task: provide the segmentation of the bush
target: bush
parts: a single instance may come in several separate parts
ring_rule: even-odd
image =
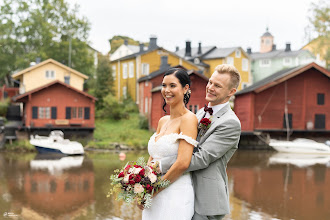
[[[2,117],[6,117],[7,112],[9,104],[10,104],[10,100],[9,99],[5,99],[7,100],[0,101],[0,116]]]
[[[137,113],[139,112],[137,104],[130,98],[132,97],[127,97],[127,98],[123,100],[124,109],[125,109],[124,111],[128,113]]]
[[[113,119],[118,120],[129,117],[129,114],[126,112],[123,104],[118,102],[116,98],[113,95],[109,94],[104,98],[104,105],[105,107],[103,109],[97,110],[96,115],[96,117],[101,118],[109,118]]]
[[[139,128],[142,129],[148,130],[149,128],[149,123],[148,118],[144,115],[140,115],[139,118]]]

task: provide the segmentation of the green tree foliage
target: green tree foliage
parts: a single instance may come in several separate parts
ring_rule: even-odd
[[[321,54],[325,47],[325,57],[327,68],[329,68],[330,66],[330,12],[330,6],[329,2],[324,0],[321,0],[317,3],[312,3],[310,8],[311,14],[309,17],[310,27],[307,29],[311,29],[312,33],[316,35],[317,41],[316,52]]]
[[[87,41],[90,25],[88,21],[85,17],[78,17],[79,8],[77,4],[73,8],[64,0],[3,0],[0,4],[0,80],[4,80],[13,72],[28,67],[31,61],[35,61],[38,56],[42,60],[52,58],[67,65],[69,62],[69,46],[70,40],[72,45],[71,60],[71,67],[85,74],[89,75],[93,70],[93,58],[88,48]]]
[[[133,39],[129,37],[125,36],[123,36],[117,35],[113,37],[109,40],[111,48],[110,53],[112,53],[118,49],[123,43],[124,45],[124,41],[127,40],[129,45],[139,45],[140,43],[140,42]],[[144,43],[145,46],[149,45],[147,44],[149,43]]]
[[[109,60],[108,57],[104,56],[99,56],[99,60],[98,65],[96,72],[96,86],[95,84],[94,94],[97,99],[96,106],[97,109],[103,109],[105,106],[104,101],[103,99],[110,93],[112,93],[113,82],[112,73]]]

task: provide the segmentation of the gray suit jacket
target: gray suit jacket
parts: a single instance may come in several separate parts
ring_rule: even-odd
[[[239,120],[228,104],[225,106],[214,115],[211,120],[211,126],[202,137],[199,132],[197,139],[199,150],[193,154],[191,162],[187,172],[193,171],[192,173],[195,195],[195,212],[201,215],[224,215],[230,213],[229,203],[228,180],[226,172],[227,163],[237,149],[241,131],[240,121]],[[177,159],[173,157],[162,158],[161,162],[162,172],[166,173],[174,162]],[[200,109],[196,114],[200,122],[204,114],[204,110]]]

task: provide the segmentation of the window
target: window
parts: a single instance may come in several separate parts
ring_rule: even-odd
[[[265,41],[266,45],[270,45],[271,42],[270,39],[266,39],[266,43]]]
[[[248,59],[244,58],[242,60],[242,71],[248,71],[249,65]]]
[[[191,105],[189,105],[189,109],[192,113],[193,106]]]
[[[122,63],[123,71],[123,79],[127,79],[127,70],[128,72],[127,68],[127,64],[125,62],[123,65]]]
[[[292,59],[288,57],[284,57],[286,58],[283,58],[283,65],[288,66],[288,65],[292,65]]]
[[[116,66],[114,65],[112,65],[112,74],[114,81],[116,78]]]
[[[148,97],[145,97],[145,113],[148,113]]]
[[[289,128],[292,128],[292,113],[290,113],[287,115]],[[287,128],[286,118],[286,114],[284,114],[283,117],[283,128]]]
[[[244,82],[243,81],[241,85],[242,89],[244,89],[248,87],[248,83]]]
[[[145,63],[142,63],[142,75],[148,75],[149,73],[149,64]]]
[[[325,94],[323,93],[318,93],[317,96],[317,105],[324,105],[325,104],[325,100],[324,102],[325,98]]]
[[[234,65],[234,58],[232,57],[227,57],[226,59],[226,63],[232,65]]]
[[[325,129],[325,114],[315,114],[315,119],[314,126],[315,124],[315,129]]]
[[[70,85],[70,76],[65,76],[64,78],[64,82],[69,85]]]
[[[81,119],[83,118],[83,107],[71,107],[71,118],[73,119],[78,119],[76,118]]]
[[[149,86],[148,85],[148,80],[146,80],[145,83],[145,87]]]
[[[131,62],[129,64],[129,78],[133,78],[134,76],[134,64],[135,63]]]
[[[235,52],[235,56],[236,58],[240,58],[241,56],[241,52],[238,48]]]
[[[43,119],[50,119],[50,114],[51,110],[50,112],[51,108],[49,107],[39,107],[38,110],[38,118]]]
[[[54,79],[55,77],[55,71],[53,70],[46,70],[45,75],[46,78],[49,79]]]
[[[194,105],[194,113],[196,114],[198,110],[198,105]]]
[[[271,62],[271,60],[269,59],[263,59],[261,60],[260,61],[260,66],[262,67],[266,67],[270,66]]]
[[[123,96],[126,100],[127,96],[127,87],[125,85],[123,88]]]

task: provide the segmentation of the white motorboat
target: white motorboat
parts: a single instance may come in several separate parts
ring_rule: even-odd
[[[269,146],[273,147],[276,151],[290,153],[297,153],[318,154],[330,154],[330,146],[326,144],[317,142],[313,140],[309,139],[302,138],[298,138],[292,141],[286,141],[271,139],[269,143]]]
[[[31,135],[30,142],[31,145],[35,146],[38,152],[41,153],[56,153],[68,155],[80,155],[84,154],[84,149],[81,143],[75,141],[71,141],[68,139],[64,139],[64,135],[62,131],[58,130],[53,130],[47,138],[47,136]]]
[[[298,167],[305,167],[312,166],[318,164],[322,164],[327,166],[328,168],[330,165],[330,155],[309,154],[304,154],[284,153],[278,152],[271,156],[268,160],[268,164],[290,164],[294,165]]]

